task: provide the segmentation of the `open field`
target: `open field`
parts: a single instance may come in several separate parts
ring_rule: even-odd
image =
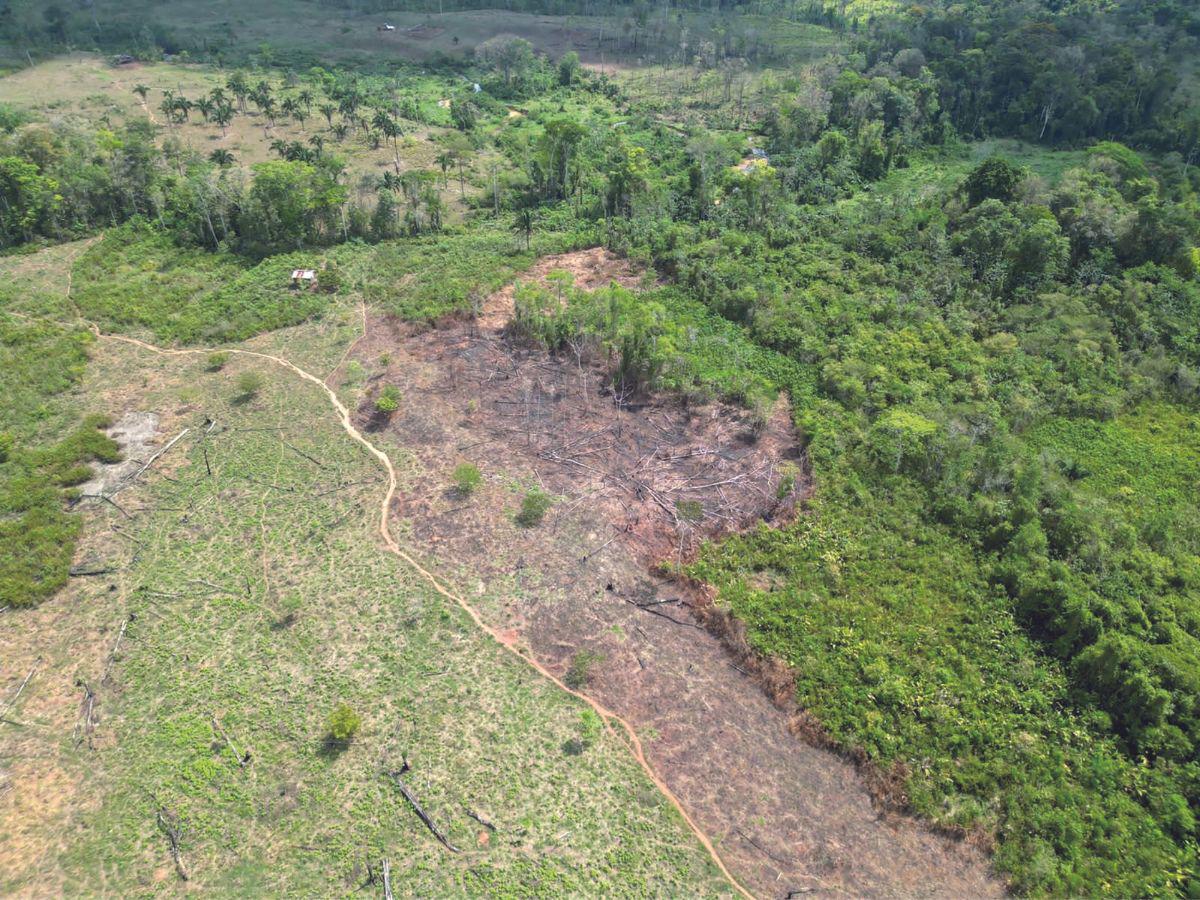
[[[696,46],[700,40],[725,41],[741,55],[807,59],[833,44],[832,32],[822,27],[743,14],[732,20],[706,11],[672,9],[652,14],[552,15],[497,8],[457,10],[397,8],[366,13],[350,8],[335,8],[310,0],[219,0],[199,6],[172,0],[162,3],[97,0],[93,8],[75,14],[82,45],[95,38],[92,10],[104,36],[106,31],[128,35],[128,50],[142,42],[148,28],[160,30],[176,52],[215,53],[242,61],[253,57],[265,63],[296,63],[319,60],[370,67],[469,59],[477,45],[500,34],[513,34],[528,40],[538,52],[554,59],[574,50],[585,64],[610,72],[625,71],[651,61],[679,55],[681,43]],[[43,0],[15,0],[16,15],[36,28],[48,3]],[[27,62],[21,46],[2,47],[8,65],[18,68]],[[385,23],[396,27],[390,32],[380,28]]]

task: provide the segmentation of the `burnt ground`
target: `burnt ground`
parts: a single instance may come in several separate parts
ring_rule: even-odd
[[[594,654],[585,690],[637,727],[652,764],[713,840],[730,868],[760,896],[815,895],[980,897],[1004,893],[981,852],[874,804],[867,783],[852,764],[795,736],[795,720],[774,705],[754,678],[688,611],[697,593],[651,575],[656,562],[688,551],[697,539],[793,515],[809,487],[784,397],[764,425],[752,422],[745,411],[716,402],[688,409],[671,397],[616,397],[606,386],[609,360],[598,355],[554,357],[503,332],[512,291],[491,297],[477,322],[452,322],[426,332],[376,316],[353,354],[375,375],[358,415],[361,424],[398,444],[402,483],[394,504],[394,533],[443,569],[491,622],[546,665],[565,673],[579,653]],[[539,263],[534,275],[570,267],[585,288],[614,278],[632,286],[637,274],[598,250]],[[522,529],[513,519],[523,493],[536,484],[557,498],[540,527]],[[474,462],[484,473],[484,483],[472,497],[459,496],[450,486],[452,470],[461,462]],[[387,382],[400,387],[401,410],[386,420],[374,415],[370,399]],[[789,471],[796,477],[796,489],[779,498],[779,484]]]

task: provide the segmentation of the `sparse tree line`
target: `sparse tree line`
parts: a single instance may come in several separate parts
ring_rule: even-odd
[[[162,122],[134,120],[120,128],[91,131],[33,121],[12,107],[0,109],[0,247],[41,239],[61,240],[136,216],[160,223],[183,241],[214,249],[229,248],[257,255],[353,238],[380,238],[440,230],[446,214],[434,171],[400,171],[400,141],[408,128],[423,121],[420,107],[412,97],[368,98],[353,79],[341,81],[327,75],[321,92],[306,86],[283,92],[263,78],[253,80],[235,71],[223,85],[195,98],[168,89],[153,106],[150,89],[140,83],[132,89],[152,117]],[[189,147],[178,133],[178,125],[200,118],[224,137],[237,116],[253,117],[269,136],[280,121],[293,120],[303,129],[321,121],[305,141],[274,138],[269,146],[280,160],[256,165],[250,175],[235,167],[238,161],[228,149],[218,147],[205,157]],[[334,150],[351,138],[374,150],[386,145],[392,152],[392,171],[363,186],[353,200],[345,164]],[[462,191],[473,146],[466,138],[447,141],[439,159],[444,188],[448,170],[457,170]]]

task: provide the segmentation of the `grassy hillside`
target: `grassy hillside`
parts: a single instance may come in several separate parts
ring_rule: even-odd
[[[157,809],[180,826],[182,857],[193,887],[218,893],[354,891],[388,858],[394,882],[418,893],[457,896],[483,892],[525,896],[589,890],[599,884],[614,895],[720,894],[723,884],[677,818],[633,763],[624,744],[585,709],[480,635],[470,622],[378,546],[376,508],[382,484],[377,462],[344,436],[324,395],[278,367],[233,359],[217,372],[206,357],[163,358],[108,341],[92,348],[92,362],[72,398],[76,405],[160,412],[165,435],[192,430],[144,483],[121,494],[116,506],[93,507],[79,556],[113,569],[108,576],[76,580],[58,599],[25,618],[8,613],[0,621],[5,670],[28,670],[41,657],[32,686],[9,713],[32,726],[6,735],[8,797],[3,808],[7,839],[0,855],[0,884],[7,893],[42,889],[151,895],[175,878]],[[346,329],[313,325],[285,332],[286,353],[320,371],[332,366],[355,335],[356,311],[346,309]],[[406,782],[461,854],[453,854],[434,839],[384,773],[411,764]],[[343,744],[328,738],[328,717],[339,702],[349,704],[363,722],[353,739]],[[72,685],[78,676],[97,692],[97,726],[73,733],[82,715]],[[27,787],[51,779],[70,795],[65,804]],[[260,374],[262,387],[247,399],[238,378],[248,370]],[[108,659],[121,623],[126,622],[119,654]],[[46,846],[69,848],[45,858]]]

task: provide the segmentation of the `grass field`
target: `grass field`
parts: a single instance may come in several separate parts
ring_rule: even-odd
[[[382,477],[376,462],[343,435],[322,393],[276,366],[236,358],[214,373],[203,356],[164,358],[106,340],[98,343],[75,401],[119,414],[135,409],[159,412],[164,440],[189,427],[190,433],[117,503],[93,508],[79,559],[116,570],[101,577],[83,578],[27,616],[0,615],[0,645],[6,681],[37,667],[4,733],[0,890],[7,893],[58,891],[144,896],[175,890],[167,838],[155,821],[159,807],[182,826],[180,849],[192,886],[223,894],[352,892],[389,859],[393,880],[415,895],[555,896],[599,889],[614,895],[720,894],[724,883],[618,740],[583,713],[585,709],[475,631],[469,620],[379,547],[374,524]],[[339,307],[320,323],[278,332],[262,344],[282,343],[306,366],[332,368],[354,334],[355,310]],[[461,853],[449,853],[423,826],[385,775],[408,760],[406,782]],[[327,740],[327,716],[338,702],[347,702],[363,717],[361,731],[346,747]],[[96,690],[97,725],[75,736],[81,713],[79,678]],[[261,373],[264,387],[252,398],[239,397],[235,379],[247,369]],[[119,654],[108,659],[122,622],[127,622]],[[494,824],[495,832],[478,824],[468,810]]]

